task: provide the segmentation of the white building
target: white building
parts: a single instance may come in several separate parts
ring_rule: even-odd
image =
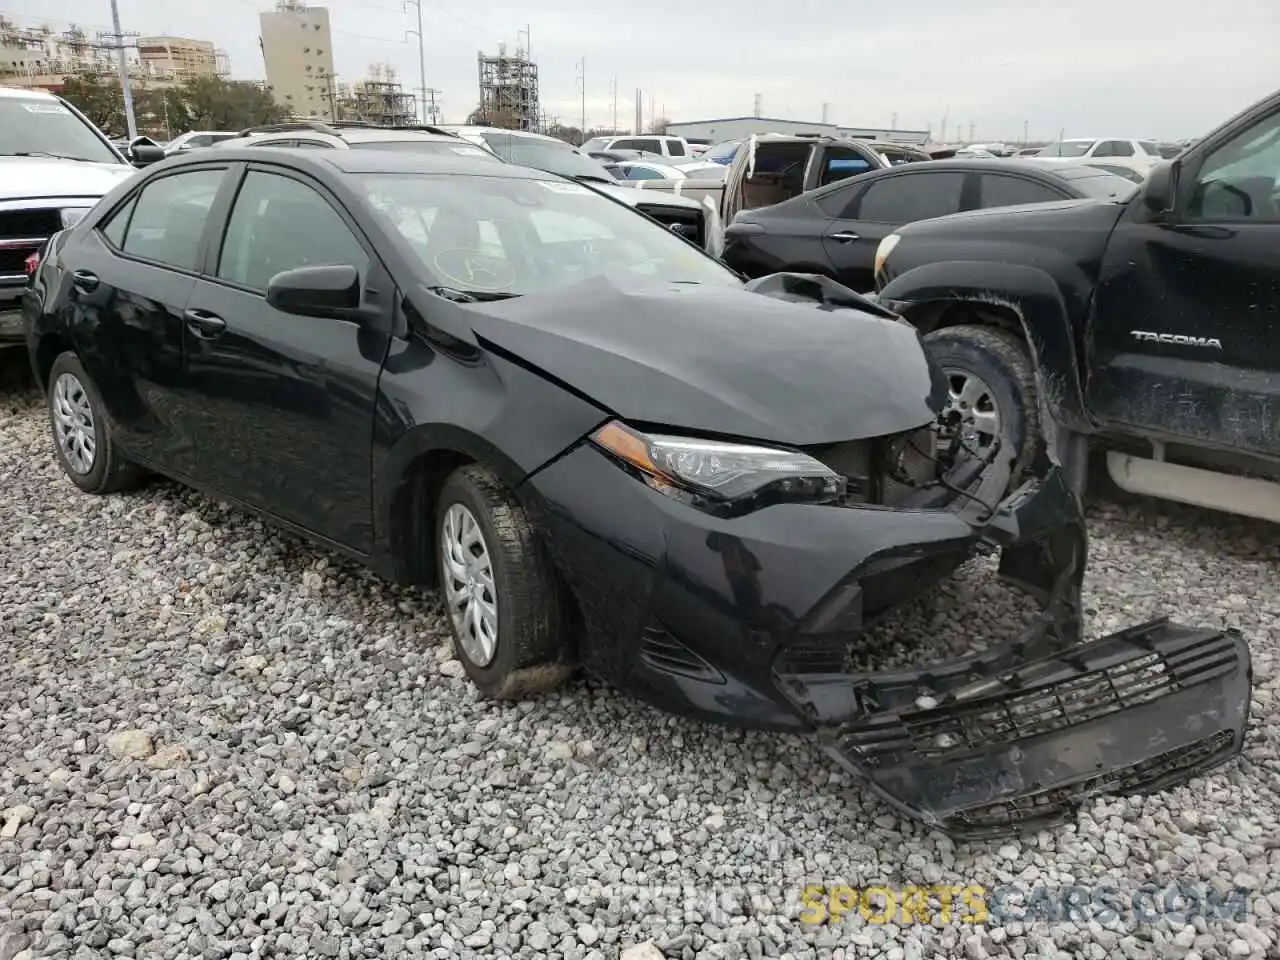
[[[695,121],[673,122],[668,125],[667,133],[673,136],[708,140],[715,142],[745,138],[754,134],[773,133],[802,135],[839,136],[883,140],[919,145],[926,143],[930,136],[929,131],[895,130],[843,126],[831,123],[798,121],[764,117],[744,116]]]
[[[273,11],[260,13],[261,40],[268,89],[279,104],[287,109],[292,116],[325,120],[334,119],[336,97],[332,40],[327,7],[305,5],[295,0],[280,0]]]

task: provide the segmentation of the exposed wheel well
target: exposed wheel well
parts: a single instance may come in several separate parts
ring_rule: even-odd
[[[61,353],[74,349],[70,342],[60,334],[47,334],[38,342],[34,364],[33,364],[38,386],[42,391],[47,390],[48,382],[48,375],[56,359]]]
[[[1025,344],[1025,332],[1019,316],[1011,306],[968,300],[961,300],[930,305],[928,309],[912,314],[909,318],[923,335],[945,328],[964,324],[988,326],[1011,334]]]
[[[394,495],[390,518],[392,546],[396,565],[403,581],[435,587],[438,571],[435,544],[434,516],[436,503],[446,478],[459,467],[476,462],[474,458],[453,450],[439,449],[425,452],[410,463]]]

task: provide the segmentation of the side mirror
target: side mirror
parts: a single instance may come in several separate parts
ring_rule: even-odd
[[[139,167],[146,166],[164,159],[165,155],[163,148],[146,138],[140,138],[130,143],[126,150],[127,157],[134,165]]]
[[[362,299],[359,270],[351,265],[334,265],[295,268],[277,274],[269,281],[266,296],[267,303],[280,311],[301,316],[347,320],[356,320]]]
[[[1154,218],[1160,218],[1174,206],[1178,165],[1177,161],[1161,161],[1154,165],[1147,174],[1142,189],[1143,194],[1142,201],[1147,213]]]

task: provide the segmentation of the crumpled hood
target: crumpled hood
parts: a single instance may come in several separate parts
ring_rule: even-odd
[[[97,198],[104,195],[123,179],[137,172],[136,168],[127,164],[98,163],[75,161],[52,158],[0,156],[0,200],[51,198]]]
[[[936,384],[915,328],[856,310],[787,302],[739,289],[597,277],[554,292],[460,307],[482,346],[492,346],[564,382],[618,416],[633,422],[796,445],[818,444],[873,437],[918,428],[936,417],[929,400]]]

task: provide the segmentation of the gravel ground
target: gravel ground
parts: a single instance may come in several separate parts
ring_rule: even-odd
[[[54,466],[39,398],[0,387],[0,713],[0,960],[38,956],[235,957],[503,956],[646,960],[668,957],[1279,957],[1280,866],[1276,652],[1280,639],[1280,530],[1165,505],[1107,503],[1093,509],[1088,604],[1094,634],[1167,612],[1189,622],[1242,627],[1252,640],[1257,682],[1246,757],[1193,784],[1152,798],[1093,802],[1069,828],[1012,842],[961,845],[897,817],[848,782],[803,739],[727,731],[669,717],[583,679],[540,701],[500,706],[478,700],[444,643],[445,629],[434,597],[386,586],[363,571],[198,495],[161,482],[129,497],[94,498],[77,493]],[[965,908],[927,923],[873,923],[855,908],[836,923],[807,924],[799,892],[809,884],[984,886],[990,909],[995,889],[1015,884],[1027,897],[979,924]],[[1120,906],[1143,884],[1249,889],[1233,917],[1209,920],[1167,912],[1051,922],[1011,916],[1073,885],[1115,887]],[[943,632],[958,612],[994,632],[1010,629],[1021,609],[963,584],[885,628],[898,647]]]

